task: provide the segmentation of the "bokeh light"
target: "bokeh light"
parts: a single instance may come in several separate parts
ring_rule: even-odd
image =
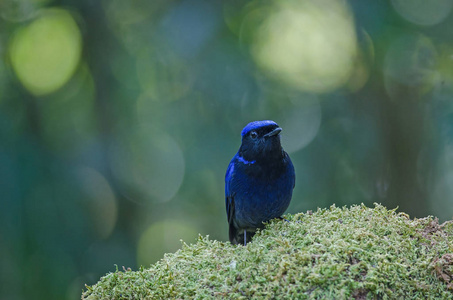
[[[95,88],[92,75],[87,65],[82,64],[71,79],[65,85],[62,89],[44,97],[44,101],[40,101],[36,104],[39,108],[43,141],[46,141],[46,146],[50,149],[65,156],[75,155],[85,149],[92,141],[97,133],[93,130],[96,125],[95,104],[94,100],[95,96]]]
[[[181,247],[181,240],[188,242],[194,241],[198,234],[197,229],[191,224],[182,220],[174,219],[168,219],[168,220],[157,222],[144,231],[140,238],[137,248],[137,265],[148,266],[152,263],[161,258],[164,253],[169,252],[173,252]]]
[[[357,44],[353,18],[344,1],[293,1],[287,2],[275,1],[270,14],[267,14],[261,24],[253,24],[256,29],[251,47],[251,52],[255,61],[268,75],[289,85],[293,88],[316,92],[328,92],[340,87],[347,82],[352,72],[357,51]]]
[[[104,239],[109,237],[113,230],[117,220],[118,210],[116,198],[107,180],[98,172],[92,168],[84,167],[79,167],[76,171],[76,177],[78,180],[84,195],[83,201],[87,212],[89,212],[93,231],[99,238]]]
[[[392,0],[391,2],[396,11],[404,18],[410,22],[418,25],[431,26],[439,23],[446,19],[452,10],[453,4],[453,0],[432,0],[428,1],[420,0]]]
[[[308,100],[294,99],[297,104],[292,111],[288,113],[280,124],[284,130],[282,133],[282,143],[286,152],[290,153],[298,151],[311,143],[318,133],[321,123],[322,112],[319,101],[314,97],[310,97]]]
[[[357,49],[357,56],[355,60],[353,69],[351,75],[347,84],[348,89],[353,92],[356,92],[363,88],[368,81],[375,58],[375,51],[373,41],[370,36],[365,30],[361,30],[359,36],[360,37]]]
[[[437,69],[441,80],[437,80],[437,93],[443,93],[448,99],[448,93],[450,92],[453,85],[453,44],[449,43],[450,44],[444,44],[439,47],[439,52],[437,60]]]
[[[39,8],[53,1],[54,0],[5,0],[0,2],[0,17],[6,20],[13,22],[19,22],[27,20],[33,17],[36,13]]]
[[[102,1],[104,6],[107,17],[111,23],[117,23],[117,27],[121,27],[138,23],[145,22],[155,9],[165,1],[152,1],[152,2],[144,0],[132,1],[111,0],[107,1]]]
[[[169,7],[175,4],[171,1],[160,0],[152,1],[141,0],[133,1],[107,0],[102,2],[109,27],[114,35],[121,41],[128,53],[135,54],[148,44],[150,36],[151,28],[155,27],[163,12]]]
[[[70,79],[76,69],[80,59],[82,42],[80,32],[77,25],[69,12],[62,9],[47,9],[41,11],[35,20],[29,24],[17,30],[11,41],[9,51],[12,65],[21,83],[32,93],[36,95],[42,95],[51,93],[58,89]]]
[[[410,88],[412,92],[419,94],[424,94],[433,89],[434,81],[437,77],[437,72],[436,68],[437,62],[437,52],[430,39],[422,35],[403,35],[396,38],[391,44],[386,54],[384,64],[384,80],[387,93],[394,99],[398,99],[401,92],[401,88]]]
[[[174,139],[163,131],[149,126],[144,125],[132,131],[124,129],[118,133],[118,139],[111,145],[110,158],[111,166],[114,174],[120,184],[122,193],[130,200],[140,202],[163,202],[171,200],[179,189],[183,180],[185,171],[185,161],[180,147]]]
[[[219,11],[214,3],[201,0],[185,0],[177,3],[162,19],[159,25],[160,32],[163,34],[163,42],[167,45],[176,53],[181,57],[187,58],[197,56],[216,31],[220,24],[221,18],[218,17]]]
[[[141,50],[137,58],[137,68],[138,80],[142,89],[147,96],[158,101],[169,101],[178,100],[189,92],[195,78],[188,67],[181,58],[170,51],[164,52],[149,48]]]

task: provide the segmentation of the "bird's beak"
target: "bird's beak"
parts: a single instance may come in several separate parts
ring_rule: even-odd
[[[282,128],[278,127],[276,128],[270,132],[263,136],[266,138],[274,136],[279,134],[282,130]]]

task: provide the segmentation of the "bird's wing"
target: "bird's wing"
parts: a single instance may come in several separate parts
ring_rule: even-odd
[[[234,197],[233,192],[231,189],[231,182],[233,177],[234,169],[234,163],[235,162],[231,161],[227,169],[226,175],[225,178],[225,200],[228,223],[231,224],[234,213],[235,208],[234,205]]]
[[[232,183],[234,175],[234,165],[235,157],[228,166],[225,178],[225,200],[227,216],[229,227],[229,239],[232,244],[237,244],[237,229],[233,221],[235,213],[235,198],[234,200],[235,193],[232,187]]]

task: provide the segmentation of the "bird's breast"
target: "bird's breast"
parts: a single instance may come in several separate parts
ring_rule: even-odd
[[[291,199],[294,179],[294,171],[289,167],[279,171],[266,170],[262,167],[262,173],[258,176],[254,176],[256,173],[242,173],[245,175],[236,178],[235,191],[236,221],[240,227],[261,227],[263,222],[267,221],[274,218],[280,217],[288,207]]]

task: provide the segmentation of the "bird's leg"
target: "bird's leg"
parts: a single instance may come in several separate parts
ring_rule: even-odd
[[[292,221],[286,220],[288,219],[281,217],[279,217],[277,218],[283,221],[285,221],[289,223]],[[297,223],[303,223],[300,221],[294,221]]]
[[[244,230],[244,246],[246,246],[246,230]]]

